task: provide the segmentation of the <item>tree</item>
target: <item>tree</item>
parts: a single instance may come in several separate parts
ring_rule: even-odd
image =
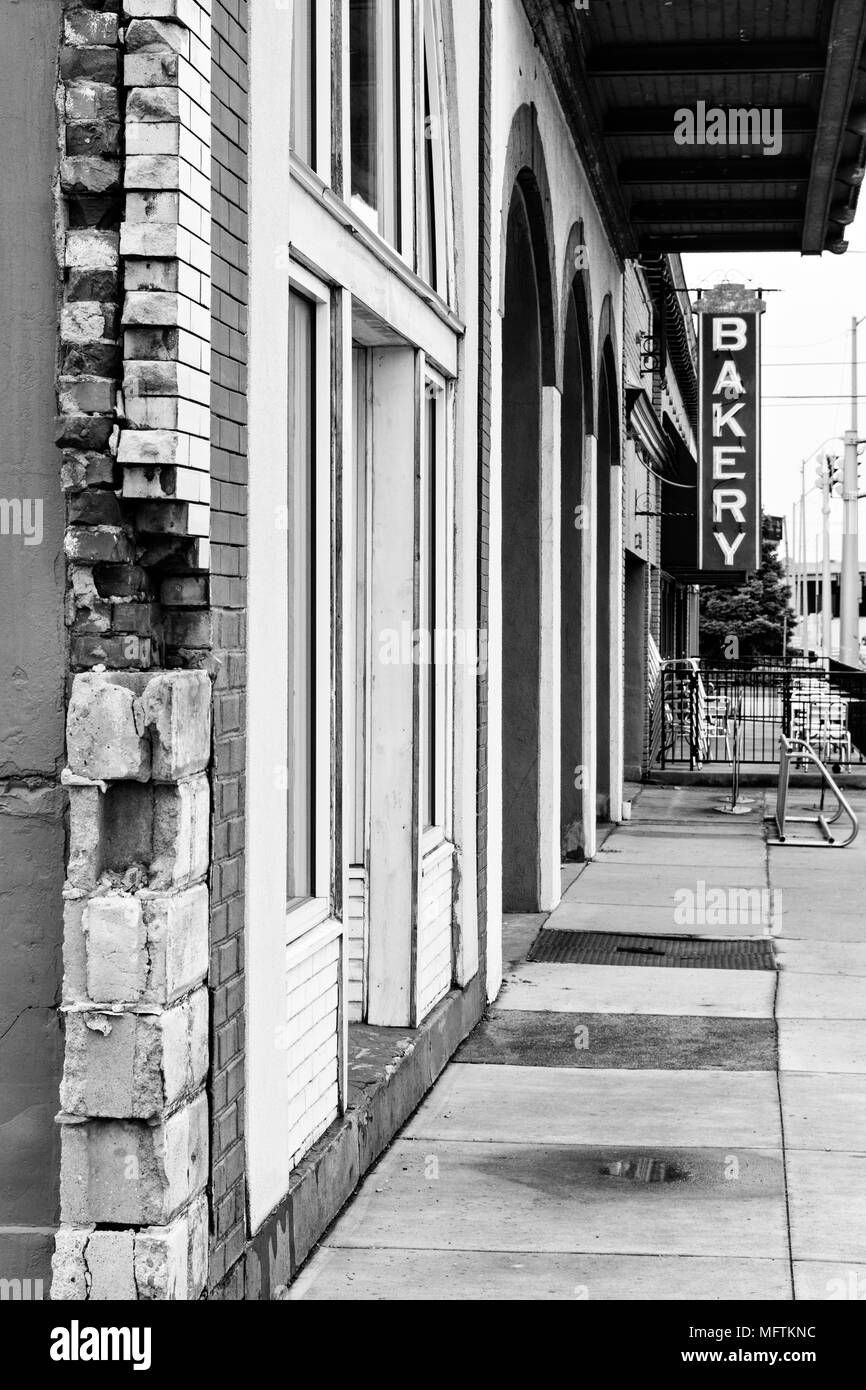
[[[700,654],[712,660],[789,655],[794,618],[791,603],[791,590],[774,541],[762,540],[762,569],[738,586],[702,586],[700,597]]]

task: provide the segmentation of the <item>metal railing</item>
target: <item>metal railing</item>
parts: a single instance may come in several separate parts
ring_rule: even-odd
[[[658,762],[661,766],[686,764],[694,769],[712,763],[732,762],[730,714],[739,710],[739,762],[746,764],[775,764],[780,736],[810,744],[819,759],[838,773],[866,763],[866,673],[825,664],[799,664],[768,661],[713,664],[698,660],[664,664],[658,680],[655,716],[660,728]]]
[[[859,832],[859,820],[849,802],[807,740],[788,738],[782,734],[779,744],[779,769],[775,815],[768,818],[775,821],[778,838],[769,840],[768,844],[804,847],[842,848],[852,843]],[[799,765],[804,761],[816,766],[822,778],[821,799],[817,816],[789,815],[787,808],[791,765],[795,760]],[[786,835],[787,824],[808,824],[818,826],[822,839]],[[829,828],[840,820],[844,813],[849,818],[851,829],[845,840],[837,841]],[[824,814],[825,790],[830,790],[838,800],[835,814],[828,819]]]

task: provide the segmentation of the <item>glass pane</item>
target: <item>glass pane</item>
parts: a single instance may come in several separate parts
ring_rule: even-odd
[[[398,251],[402,251],[402,161],[401,156],[402,134],[402,119],[401,48],[402,42],[400,20],[400,0],[392,0],[393,8],[393,134],[393,244]]]
[[[290,425],[288,555],[289,595],[288,748],[288,899],[314,896],[314,588],[315,556],[313,524],[315,501],[314,477],[315,455],[315,310],[309,302],[294,294],[290,297]]]
[[[436,192],[434,166],[434,159],[438,158],[439,142],[439,133],[431,113],[430,96],[429,63],[425,45],[424,84],[425,112],[425,172],[426,246],[425,271],[428,282],[434,289],[438,289],[438,256],[436,222]]]
[[[292,149],[311,166],[315,161],[315,0],[294,0],[293,21],[292,85],[290,119],[290,144]]]
[[[352,172],[352,191],[372,208],[378,208],[378,103],[377,18],[378,0],[350,0],[349,32],[350,54],[350,116]]]

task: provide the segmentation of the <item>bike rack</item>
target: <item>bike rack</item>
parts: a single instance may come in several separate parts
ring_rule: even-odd
[[[740,748],[742,709],[741,697],[726,716],[726,739],[731,749],[732,785],[730,802],[714,807],[718,812],[734,815],[750,813],[754,809],[753,802],[749,799],[740,797]]]
[[[780,739],[780,754],[776,809],[774,815],[766,818],[776,822],[778,838],[767,841],[772,845],[795,845],[804,847],[843,848],[854,841],[859,831],[858,817],[830,773],[816,754],[807,740],[795,739],[782,735]],[[824,789],[829,788],[836,797],[838,805],[835,813],[829,820],[820,812],[816,817],[787,815],[790,768],[791,759],[814,763],[822,778],[822,807]],[[817,825],[824,839],[785,836],[785,823]],[[837,842],[828,828],[840,819],[844,812],[851,822],[851,831],[846,839]]]

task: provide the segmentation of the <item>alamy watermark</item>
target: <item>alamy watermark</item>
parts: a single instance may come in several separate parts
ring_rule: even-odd
[[[384,666],[434,665],[440,667],[462,666],[473,668],[480,674],[486,673],[488,661],[488,635],[485,629],[435,628],[432,633],[426,629],[413,629],[408,621],[404,621],[399,629],[385,628],[378,635],[378,661]]]
[[[45,1298],[43,1279],[17,1278],[0,1278],[0,1301],[30,1301],[41,1300]]]
[[[41,545],[43,537],[43,500],[39,498],[0,498],[0,536],[14,535],[22,537],[25,546]]]
[[[782,893],[772,888],[734,888],[708,887],[705,881],[699,879],[694,888],[679,888],[674,893],[674,924],[682,927],[707,926],[725,927],[736,926],[762,926],[766,934],[771,934],[779,929],[782,913]]]
[[[674,142],[679,145],[700,145],[762,146],[764,156],[775,156],[781,152],[783,137],[782,121],[783,113],[781,108],[724,108],[709,107],[705,101],[699,100],[694,108],[679,108],[675,113]]]

